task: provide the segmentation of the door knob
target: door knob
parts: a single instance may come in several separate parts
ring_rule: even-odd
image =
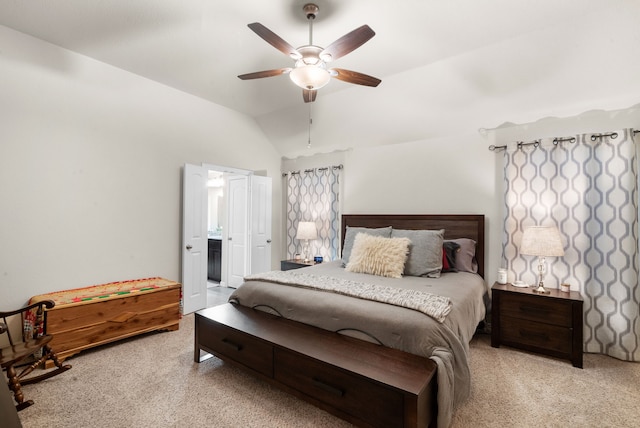
[[[187,250],[191,250],[193,247],[191,245],[187,245],[186,248]]]

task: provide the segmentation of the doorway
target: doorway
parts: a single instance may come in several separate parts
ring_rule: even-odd
[[[222,278],[223,253],[222,250],[222,234],[226,208],[224,189],[225,183],[224,172],[216,170],[208,170],[207,193],[208,198],[207,205],[207,238],[208,242],[207,249],[207,308],[221,303],[228,294],[225,286],[221,284]]]
[[[217,287],[218,294],[231,291],[229,287],[235,288],[240,285],[247,274],[262,271],[270,265],[271,251],[271,181],[269,177],[256,176],[250,171],[205,164],[201,166],[185,164],[183,182],[183,236],[182,259],[183,315],[208,307],[210,255],[217,255],[211,260],[212,288]],[[216,281],[218,272],[220,280]]]
[[[242,279],[246,271],[245,266],[248,262],[246,248],[247,235],[245,224],[249,215],[248,204],[244,201],[247,197],[247,181],[251,171],[241,171],[229,168],[210,165],[205,165],[207,169],[207,272],[207,308],[223,303],[238,285],[234,278],[234,271],[238,270]],[[240,183],[241,188],[238,192],[236,183]]]

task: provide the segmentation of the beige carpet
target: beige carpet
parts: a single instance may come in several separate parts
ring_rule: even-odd
[[[25,428],[58,427],[174,427],[197,426],[226,427],[346,427],[350,425],[251,376],[215,358],[199,364],[192,363],[193,343],[193,315],[182,319],[180,331],[150,334],[82,353],[69,360],[74,369],[39,384],[24,387],[25,395],[35,401],[34,405],[19,413]],[[574,368],[567,362],[525,353],[507,348],[491,349],[488,336],[478,336],[471,344],[471,359],[473,382],[472,398],[456,410],[452,427],[640,427],[640,364],[621,362],[611,358],[597,355],[586,355],[584,370]]]

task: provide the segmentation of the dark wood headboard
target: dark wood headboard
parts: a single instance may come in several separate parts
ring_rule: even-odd
[[[432,230],[445,229],[444,239],[469,238],[476,241],[476,257],[478,265],[478,272],[484,279],[485,264],[484,255],[485,245],[484,232],[485,228],[484,221],[484,215],[384,215],[343,215],[341,225],[342,230],[341,239],[341,249],[344,244],[344,240],[347,226],[375,228],[391,226],[397,229],[422,230]]]

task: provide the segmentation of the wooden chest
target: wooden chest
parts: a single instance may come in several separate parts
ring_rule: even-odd
[[[51,346],[61,361],[83,350],[136,335],[156,330],[175,330],[179,329],[180,312],[181,284],[161,278],[149,278],[100,285],[34,296],[29,303],[44,300],[53,300],[57,306],[45,312],[45,325],[46,333],[53,335]]]

